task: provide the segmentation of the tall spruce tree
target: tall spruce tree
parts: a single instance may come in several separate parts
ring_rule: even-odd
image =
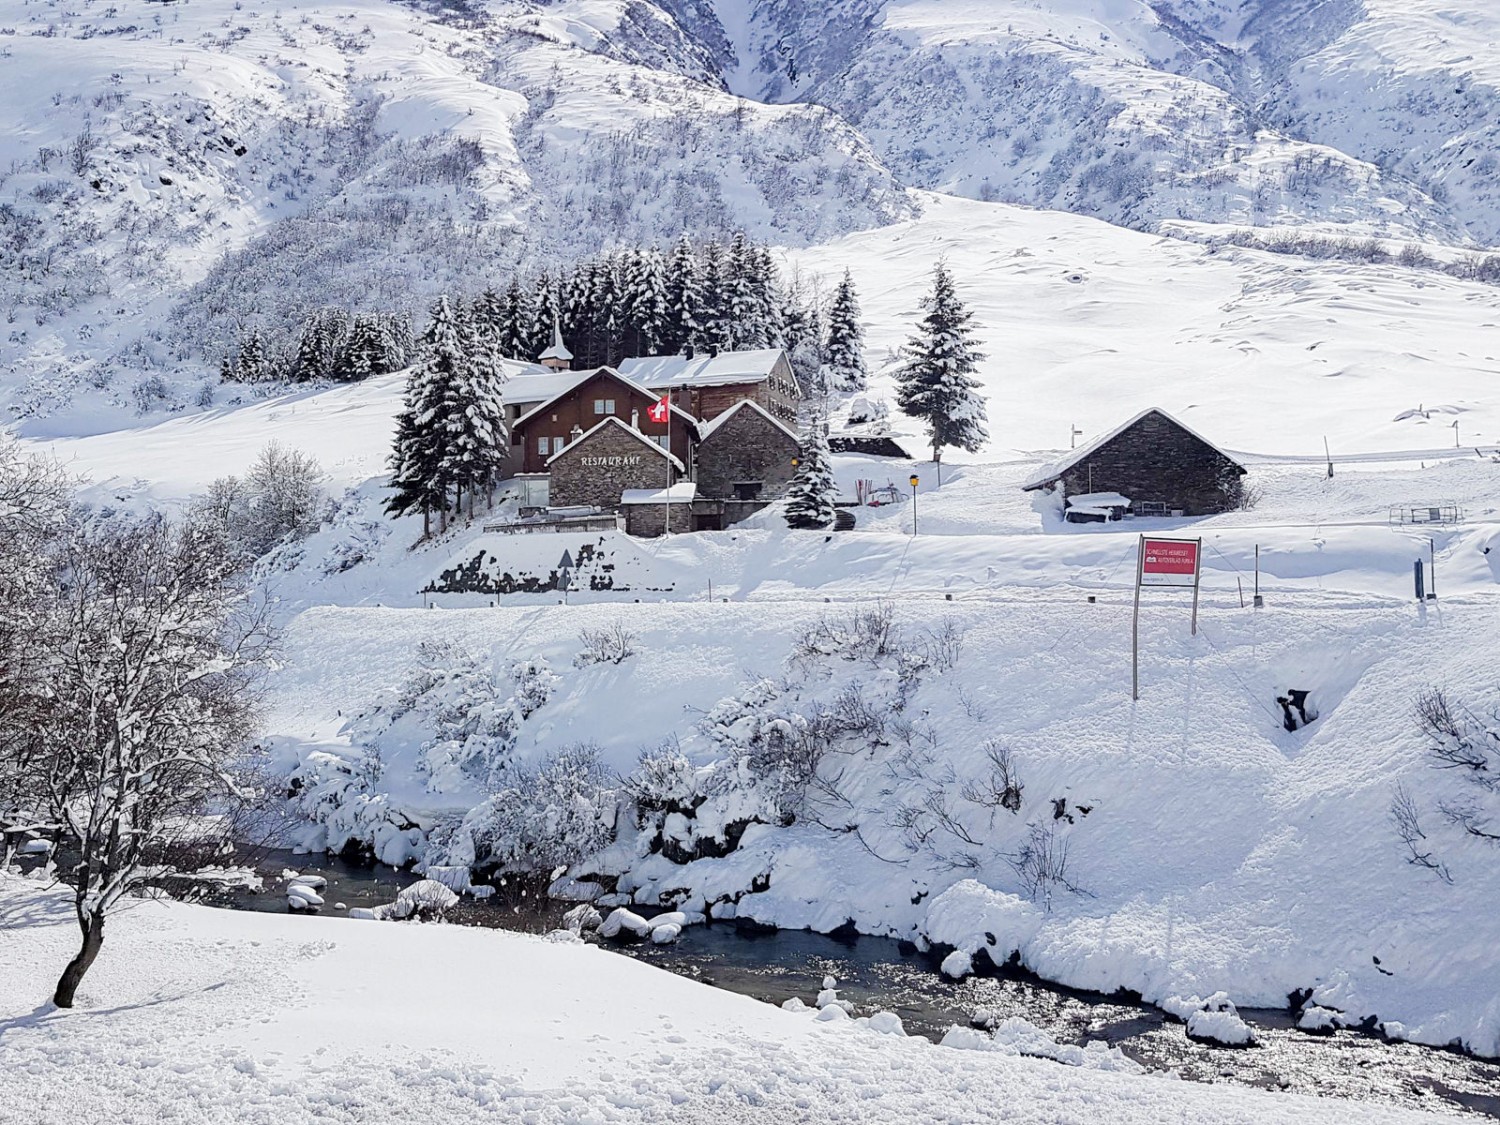
[[[754,249],[754,270],[752,276],[752,290],[763,325],[763,347],[785,348],[787,344],[784,316],[785,299],[781,291],[779,273],[769,247],[762,245]]]
[[[702,345],[702,325],[699,319],[701,304],[701,286],[696,258],[689,237],[684,233],[675,245],[665,271],[665,312],[662,335],[658,345],[665,354],[677,354],[689,346],[698,347]]]
[[[851,274],[847,271],[836,289],[827,319],[827,337],[823,352],[822,382],[830,392],[864,391],[868,386],[867,372],[862,351],[864,335],[860,319],[860,310]]]
[[[902,412],[926,423],[934,461],[940,461],[943,448],[953,446],[974,453],[988,438],[985,403],[973,374],[985,356],[975,350],[971,325],[973,315],[958,298],[951,272],[942,261],[935,267],[932,291],[921,301],[926,312],[902,353],[904,361],[897,374],[897,403]]]
[[[333,372],[334,378],[346,382],[355,382],[393,370],[389,356],[390,350],[387,329],[382,317],[372,314],[360,314],[355,317],[344,347]]]
[[[786,350],[794,372],[805,393],[812,394],[818,389],[823,352],[822,318],[815,302],[806,292],[806,288],[800,274],[794,273],[782,301],[783,346]]]
[[[744,232],[740,230],[733,238],[723,267],[722,300],[723,327],[721,333],[723,346],[730,349],[750,349],[765,347],[765,311],[760,301],[761,287],[757,285],[756,275],[759,265],[757,253]]]
[[[529,341],[524,358],[533,362],[551,345],[555,327],[562,319],[562,301],[558,286],[549,274],[543,272],[537,279],[534,285],[531,306],[532,315],[529,333]]]
[[[530,350],[532,325],[535,318],[530,297],[518,278],[513,276],[504,293],[495,330],[495,346],[499,356],[503,358],[534,361],[538,353]]]
[[[388,503],[388,510],[396,514],[420,510],[424,517],[424,535],[430,533],[430,514],[438,512],[444,528],[454,486],[454,466],[461,461],[448,451],[453,428],[451,416],[453,405],[459,399],[458,388],[469,382],[468,363],[458,323],[448,298],[442,295],[433,306],[430,322],[420,342],[420,357],[410,373],[392,457],[394,495]]]
[[[827,528],[833,523],[836,513],[836,490],[833,477],[830,452],[823,417],[815,415],[804,429],[801,437],[798,467],[788,490],[785,516],[788,526],[795,529],[810,529]]]
[[[471,317],[458,319],[455,329],[462,360],[446,384],[442,407],[447,436],[443,457],[444,477],[452,481],[459,507],[467,500],[469,518],[474,516],[476,497],[482,493],[489,497],[504,460],[508,439],[503,403],[503,371],[488,330]]]
[[[730,347],[730,314],[726,281],[726,264],[723,246],[716,240],[710,240],[701,250],[698,259],[698,273],[700,285],[697,319],[700,326],[700,338],[704,347],[710,350],[724,350]]]
[[[235,377],[242,383],[257,383],[269,381],[273,376],[270,363],[266,352],[265,341],[260,329],[256,326],[242,341],[234,367]]]

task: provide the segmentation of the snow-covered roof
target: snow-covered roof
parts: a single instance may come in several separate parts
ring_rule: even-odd
[[[553,342],[540,356],[540,360],[554,359],[562,361],[569,361],[573,360],[573,354],[566,347],[563,342],[560,329],[560,324],[555,318]]]
[[[621,373],[648,388],[730,385],[737,383],[767,379],[784,353],[779,349],[720,352],[717,356],[697,355],[691,358],[683,355],[640,357],[623,360],[618,367]]]
[[[1151,414],[1158,414],[1193,437],[1233,460],[1218,447],[1160,408],[1151,407],[1146,409],[1104,434],[1071,451],[1063,458],[1050,464],[1029,478],[1021,488],[1026,491],[1041,488],[1054,482],[1068,470],[1081,463],[1096,451]]]
[[[684,481],[662,489],[629,489],[622,492],[621,505],[641,505],[690,502],[695,499],[697,487],[696,482]]]
[[[594,377],[603,374],[648,399],[655,400],[659,397],[650,390],[610,367],[601,367],[593,370],[559,373],[556,381],[549,389],[553,392],[516,419],[512,426],[520,426],[545,410],[556,401]],[[688,425],[696,433],[698,422],[693,416],[674,404],[671,408],[674,416]],[[518,399],[511,389],[523,380],[513,380],[506,386],[506,398],[513,402],[532,402],[530,398]],[[524,381],[529,383],[532,377]]]
[[[651,438],[630,426],[617,417],[610,416],[571,442],[548,459],[546,463],[549,466],[562,455],[570,451],[577,445],[588,440],[606,427],[613,425],[635,438],[648,448],[664,457],[681,472],[686,472],[685,467],[681,461]]]
[[[511,377],[504,387],[503,393],[506,403],[530,406],[552,400],[571,390],[593,375],[593,371],[557,371],[536,365],[528,365],[528,371]]]
[[[1131,503],[1130,499],[1117,492],[1100,492],[1083,494],[1068,497],[1067,506],[1071,508],[1106,507],[1129,507]]]
[[[779,428],[795,441],[801,441],[796,433],[754,401],[746,399],[740,401],[710,421],[699,425],[699,440],[706,440],[711,434],[739,411],[747,408],[757,413]]]

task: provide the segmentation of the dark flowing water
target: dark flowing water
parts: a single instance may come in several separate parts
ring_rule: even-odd
[[[708,984],[775,1004],[796,996],[811,1005],[826,974],[837,978],[839,997],[853,1002],[859,1016],[883,1009],[900,1015],[908,1032],[938,1039],[951,1026],[986,1026],[1016,1015],[1041,1028],[1060,1043],[1080,1045],[1100,1039],[1151,1070],[1175,1072],[1186,1080],[1237,1084],[1500,1119],[1500,1064],[1453,1052],[1388,1041],[1379,1035],[1347,1030],[1319,1036],[1298,1031],[1286,1011],[1239,1009],[1255,1030],[1260,1046],[1233,1050],[1189,1040],[1182,1025],[1151,1006],[1051,985],[1016,970],[954,982],[937,973],[935,961],[894,940],[862,936],[845,941],[803,931],[752,933],[721,923],[689,928],[670,946],[610,944],[611,949]],[[338,915],[336,904],[367,907],[389,902],[416,876],[386,867],[367,867],[327,857],[273,853],[259,864],[267,886],[260,894],[236,889],[207,900],[234,908],[288,913],[281,883],[282,870],[322,875],[329,881],[322,913]],[[519,884],[500,887],[493,899],[477,902],[467,898],[448,917],[452,923],[530,932],[556,930],[568,905],[550,902]]]

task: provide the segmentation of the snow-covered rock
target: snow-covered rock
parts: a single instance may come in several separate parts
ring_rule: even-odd
[[[605,918],[598,931],[601,937],[614,938],[625,932],[640,938],[646,938],[652,931],[652,926],[646,919],[624,907],[618,907]]]
[[[1310,1003],[1299,1014],[1296,1025],[1298,1029],[1312,1033],[1330,1034],[1340,1026],[1340,1013],[1336,1010]]]
[[[1190,1038],[1237,1047],[1254,1046],[1256,1041],[1253,1030],[1239,1015],[1227,993],[1217,991],[1205,1000],[1198,997],[1169,997],[1161,1006],[1169,1013],[1185,1019],[1187,1033]]]
[[[940,971],[946,976],[953,979],[960,979],[972,973],[974,968],[972,955],[961,950],[955,950],[944,958],[940,966]]]

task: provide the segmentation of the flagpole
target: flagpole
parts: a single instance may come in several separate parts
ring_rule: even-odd
[[[665,399],[666,403],[666,481],[667,485],[665,509],[664,536],[670,536],[670,511],[671,503],[670,490],[672,486],[672,469],[671,460],[672,456],[670,443],[671,431],[671,407],[670,396],[671,392],[669,387],[666,393]]]

